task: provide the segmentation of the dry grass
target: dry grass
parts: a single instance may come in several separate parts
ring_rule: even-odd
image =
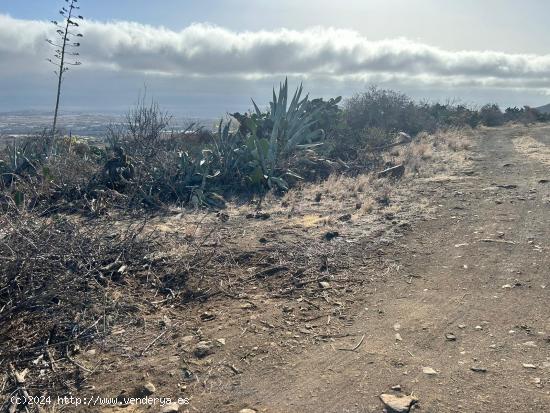
[[[513,140],[514,149],[530,158],[540,162],[546,165],[550,165],[550,147],[528,135],[517,138]]]
[[[410,145],[402,150],[400,161],[405,164],[408,173],[420,178],[431,178],[444,175],[446,176],[454,174],[453,170],[457,167],[462,168],[467,168],[471,162],[469,159],[469,151],[473,146],[471,138],[473,131],[468,128],[464,128],[438,132],[432,135],[424,133],[418,135],[415,141]]]
[[[381,209],[387,208],[395,202],[397,183],[391,180],[377,178],[376,173],[368,173],[355,176],[340,174],[332,174],[326,180],[316,183],[305,183],[290,190],[282,199],[269,194],[263,205],[267,212],[286,214],[300,218],[297,222],[306,227],[330,225],[327,219],[327,210],[333,211],[332,215],[349,213],[356,217],[372,214]],[[467,151],[472,145],[469,136],[470,130],[453,130],[432,135],[420,133],[411,144],[393,148],[384,155],[385,161],[395,164],[404,163],[406,171],[405,181],[438,177],[448,177],[454,174],[452,169],[456,166],[464,167],[468,166]]]
[[[392,160],[395,163],[400,163],[404,164],[409,173],[418,174],[423,164],[424,164],[429,160],[433,158],[433,143],[430,139],[430,135],[423,133],[418,135],[416,139],[412,143],[405,147],[401,148],[399,156]],[[389,156],[392,156],[391,151]]]
[[[445,145],[453,151],[457,152],[471,149],[472,145],[471,141],[468,137],[468,131],[464,129],[462,130],[452,130],[440,133],[436,136],[441,139]]]
[[[427,160],[432,158],[433,154],[432,148],[429,144],[425,143],[420,143],[413,146],[412,149],[413,154],[423,160]]]

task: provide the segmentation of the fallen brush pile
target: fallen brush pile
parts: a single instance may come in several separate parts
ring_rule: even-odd
[[[115,324],[138,324],[146,293],[162,298],[172,295],[177,288],[184,288],[189,273],[204,262],[205,255],[193,253],[167,260],[159,253],[169,240],[165,236],[146,229],[146,221],[123,222],[110,219],[80,220],[57,216],[45,218],[30,214],[9,215],[0,216],[0,356],[0,371],[8,372],[11,379],[0,383],[4,396],[10,392],[27,391],[16,378],[27,369],[32,370],[29,393],[36,396],[56,388],[66,390],[78,388],[84,379],[81,375],[87,372],[72,358],[83,344],[108,335]],[[9,400],[0,400],[0,411],[8,411]],[[179,244],[186,241],[178,239]]]

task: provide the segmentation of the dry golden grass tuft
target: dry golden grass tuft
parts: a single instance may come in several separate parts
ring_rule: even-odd
[[[434,176],[449,172],[449,168],[457,166],[464,167],[470,164],[468,152],[472,147],[471,137],[474,132],[468,128],[462,128],[438,132],[432,135],[424,133],[419,134],[413,143],[407,148],[403,152],[401,160],[405,165],[409,173],[426,177]]]
[[[419,143],[417,144],[412,146],[411,150],[413,154],[423,160],[427,160],[432,158],[433,155],[432,146],[426,143]]]
[[[523,154],[530,158],[540,162],[547,165],[550,165],[550,146],[546,145],[542,142],[538,141],[529,135],[525,135],[517,138],[513,140],[514,149],[518,152]]]
[[[436,135],[453,151],[457,152],[471,149],[472,143],[470,139],[468,138],[466,130],[452,130]]]

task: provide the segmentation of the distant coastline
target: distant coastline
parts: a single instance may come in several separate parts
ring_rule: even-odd
[[[124,119],[124,113],[63,112],[59,118],[59,127],[67,133],[78,135],[96,137],[102,137],[106,134],[108,126],[113,123],[121,123]],[[0,135],[30,135],[38,133],[51,126],[52,115],[49,111],[30,110],[18,111],[0,112]],[[193,118],[174,116],[171,127],[176,131],[183,130],[191,124],[211,129],[216,121],[215,119]]]

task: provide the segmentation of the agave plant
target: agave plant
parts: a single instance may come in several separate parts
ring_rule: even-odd
[[[288,189],[288,185],[285,179],[290,176],[300,180],[300,177],[289,170],[282,168],[283,160],[287,159],[296,149],[320,139],[323,135],[323,131],[315,127],[318,122],[317,116],[320,108],[311,107],[308,95],[302,98],[303,86],[299,85],[290,101],[288,94],[288,79],[280,85],[278,94],[273,89],[273,99],[270,103],[270,109],[268,113],[263,113],[252,99],[255,112],[248,116],[237,114],[232,115],[241,123],[240,134],[247,135],[246,146],[251,158],[249,163],[251,170],[249,177],[252,183],[262,183],[270,188],[277,187],[283,189]]]
[[[313,128],[317,122],[316,117],[318,110],[308,111],[309,103],[309,96],[307,95],[302,99],[303,86],[301,84],[296,90],[290,104],[288,104],[288,78],[284,83],[280,85],[278,96],[273,89],[273,99],[270,103],[270,107],[269,118],[273,126],[268,141],[269,144],[267,160],[272,168],[275,166],[280,158],[293,152],[297,146],[306,143],[310,143],[322,136],[322,130]],[[260,117],[262,113],[256,103],[252,100],[255,109],[256,115]]]
[[[220,171],[220,180],[225,184],[230,183],[234,185],[236,180],[239,180],[241,172],[244,166],[246,155],[246,148],[243,144],[242,136],[239,132],[235,133],[231,131],[231,121],[224,124],[220,119],[217,132],[212,135],[212,143],[209,147],[212,155],[212,161]]]

